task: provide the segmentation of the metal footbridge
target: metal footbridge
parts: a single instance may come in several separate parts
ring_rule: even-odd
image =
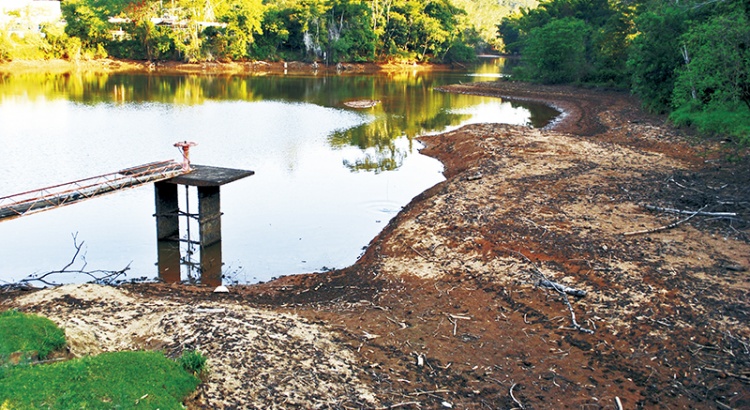
[[[190,269],[197,268],[200,273],[201,283],[220,286],[222,274],[220,187],[248,176],[254,175],[254,171],[190,164],[189,149],[197,143],[185,141],[173,144],[182,151],[183,163],[171,160],[149,163],[101,175],[7,196],[0,197],[0,222],[34,213],[57,208],[110,193],[153,183],[155,192],[157,247],[159,275],[161,279],[171,283],[181,281],[181,265],[187,265]],[[192,241],[188,222],[187,229],[187,239],[181,239],[180,218],[196,218],[199,226],[199,241]],[[196,187],[198,199],[198,214],[190,213],[188,202],[188,187]],[[188,209],[181,211],[178,199],[178,185],[184,186],[186,191],[185,205]],[[200,263],[194,263],[191,258],[193,244],[199,245]],[[182,259],[180,245],[185,240],[190,246],[186,257]]]
[[[172,178],[186,173],[183,164],[172,160],[153,162],[105,174],[2,197],[0,197],[0,221],[6,220],[71,204],[102,195]]]

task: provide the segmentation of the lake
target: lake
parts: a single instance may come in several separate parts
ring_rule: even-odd
[[[25,74],[0,78],[0,197],[7,195],[110,172],[153,161],[181,158],[173,143],[185,140],[198,143],[191,151],[192,163],[256,171],[255,175],[221,187],[223,283],[255,283],[288,274],[322,271],[352,265],[368,244],[396,213],[419,193],[443,180],[441,163],[419,153],[418,136],[450,130],[469,123],[494,122],[543,127],[558,113],[548,107],[526,103],[513,103],[494,98],[434,92],[433,87],[461,82],[491,81],[503,75],[504,60],[490,59],[468,70],[447,72],[404,72],[374,75],[243,76],[211,75],[55,75]],[[0,222],[0,283],[16,281],[33,274],[59,270],[74,262],[67,270],[120,270],[129,265],[126,279],[157,278],[157,249],[153,185],[147,185],[55,209]],[[343,102],[359,99],[380,100],[379,104],[369,109],[349,109]],[[52,278],[58,283],[87,281],[87,276],[60,273]],[[195,273],[184,267],[183,280],[195,280]],[[181,200],[196,203],[181,189]],[[77,245],[82,249],[73,262]]]

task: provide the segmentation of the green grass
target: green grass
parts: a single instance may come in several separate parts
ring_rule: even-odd
[[[184,370],[198,377],[200,377],[208,372],[208,368],[207,359],[204,355],[199,352],[195,350],[184,350],[179,360],[180,364]]]
[[[198,352],[188,351],[177,361],[171,360],[159,352],[145,351],[115,352],[48,364],[33,364],[32,357],[45,358],[50,352],[65,346],[64,332],[47,318],[11,310],[0,313],[0,410],[21,409],[128,409],[132,408],[161,409],[183,409],[182,401],[201,383],[197,376],[207,370],[206,359]],[[17,364],[7,361],[10,353],[22,352],[26,359]]]
[[[66,344],[64,332],[52,321],[42,316],[27,314],[13,310],[8,310],[0,314],[0,366],[7,361],[9,355],[16,352],[21,352],[27,359],[36,356],[40,359],[46,358],[52,351],[62,348]]]
[[[108,352],[100,355],[39,366],[18,366],[6,369],[0,376],[0,409],[115,409],[120,408],[181,409],[183,399],[193,391],[201,381],[181,368],[180,364],[165,357],[162,353],[146,351]]]

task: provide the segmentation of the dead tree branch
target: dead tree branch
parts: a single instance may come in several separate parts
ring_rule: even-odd
[[[69,262],[62,269],[50,271],[40,275],[32,274],[17,282],[4,284],[0,285],[0,289],[8,290],[30,288],[32,283],[39,283],[45,286],[58,286],[62,285],[49,279],[54,275],[65,274],[75,274],[87,276],[91,278],[90,283],[109,285],[113,284],[120,276],[124,275],[130,268],[130,263],[122,269],[114,271],[110,270],[85,270],[87,263],[85,256],[81,254],[85,241],[77,242],[77,233],[72,234],[75,251]],[[80,258],[84,264],[78,269],[71,269]]]
[[[538,283],[545,283],[550,284],[552,289],[562,296],[563,301],[566,305],[569,311],[573,328],[583,333],[594,334],[594,330],[583,327],[577,322],[574,310],[568,298],[568,294],[565,290],[565,287],[549,280],[537,266],[537,265],[521,252],[512,250],[505,248],[509,251],[516,253],[524,259],[531,265],[533,273],[537,274],[539,278]],[[568,288],[576,292],[582,292],[585,296],[585,292],[570,288]]]
[[[635,235],[653,233],[665,230],[671,229],[679,225],[688,221],[699,214],[702,210],[706,208],[706,205],[697,211],[695,211],[685,218],[674,222],[668,225],[663,226],[651,229],[635,231],[623,233],[623,236],[631,236]]]
[[[724,217],[736,217],[738,213],[732,212],[713,212],[693,211],[670,208],[659,207],[654,205],[644,204],[642,206],[647,209],[653,211],[672,213],[687,215],[695,214],[699,216]]]

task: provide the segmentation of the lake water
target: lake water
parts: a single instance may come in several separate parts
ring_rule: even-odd
[[[441,163],[418,153],[418,136],[448,130],[470,123],[494,122],[543,126],[557,113],[541,105],[505,102],[499,99],[434,92],[433,87],[460,82],[490,81],[502,74],[503,60],[490,60],[466,72],[433,73],[411,72],[383,75],[275,76],[70,75],[24,75],[0,77],[0,197],[28,190],[111,172],[152,161],[181,158],[173,143],[186,140],[199,144],[191,150],[192,163],[256,171],[255,175],[221,187],[224,283],[253,283],[284,275],[345,267],[355,262],[371,239],[415,196],[443,179]],[[149,185],[100,197],[69,206],[0,222],[0,283],[61,269],[71,262],[77,243],[82,245],[80,254],[69,270],[118,270],[130,265],[127,278],[157,278],[153,185]],[[360,110],[347,108],[343,102],[356,99],[381,100],[377,107]],[[77,282],[89,279],[83,275],[54,275],[56,282]],[[182,279],[194,278],[186,268]]]

